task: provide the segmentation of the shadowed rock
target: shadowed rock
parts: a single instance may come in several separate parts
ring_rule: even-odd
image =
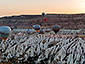
[[[49,47],[51,47],[57,44],[59,42],[56,41],[51,42],[48,46]]]

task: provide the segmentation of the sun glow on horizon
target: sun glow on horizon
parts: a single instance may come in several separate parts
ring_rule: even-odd
[[[19,15],[24,15],[22,14],[27,15],[39,15],[43,12],[45,12],[47,15],[47,13],[62,14],[74,14],[85,13],[85,0],[53,0],[55,1],[51,0],[35,0],[37,1],[31,0],[0,0],[0,17],[4,16]]]

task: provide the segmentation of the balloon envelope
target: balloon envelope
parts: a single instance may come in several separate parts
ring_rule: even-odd
[[[30,30],[28,28],[27,33],[30,34]]]
[[[11,28],[7,26],[1,26],[0,29],[0,37],[1,37],[5,40],[6,40],[11,32]]]
[[[44,21],[47,21],[47,18],[44,18]]]
[[[41,28],[39,31],[39,34],[45,34],[45,33]]]
[[[43,12],[42,15],[43,16],[46,14]]]
[[[59,31],[60,27],[57,25],[53,25],[55,26],[52,26],[53,31],[56,33]]]
[[[40,25],[33,25],[33,28],[36,30],[40,30]]]

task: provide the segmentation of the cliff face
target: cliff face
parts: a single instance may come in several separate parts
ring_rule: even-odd
[[[16,16],[4,17],[0,18],[0,26],[6,25],[11,27],[14,28],[30,28],[33,26],[31,25],[37,24],[41,25],[43,27],[51,27],[53,25],[57,24],[64,28],[65,29],[84,29],[85,27],[85,14],[46,14],[45,16],[37,15],[24,15]],[[46,18],[46,21],[43,19]]]

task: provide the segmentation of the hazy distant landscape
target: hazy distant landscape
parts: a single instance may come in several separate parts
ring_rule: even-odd
[[[15,29],[18,28],[23,29],[32,28],[33,25],[38,24],[42,26],[40,27],[45,27],[46,28],[47,27],[48,28],[52,26],[53,25],[58,25],[63,29],[85,29],[85,14],[46,14],[45,16],[39,15],[25,15],[13,16],[9,16],[1,17],[0,20],[0,26],[4,26],[5,25],[10,26],[10,27]],[[44,18],[47,18],[46,22],[45,20],[44,22]]]

